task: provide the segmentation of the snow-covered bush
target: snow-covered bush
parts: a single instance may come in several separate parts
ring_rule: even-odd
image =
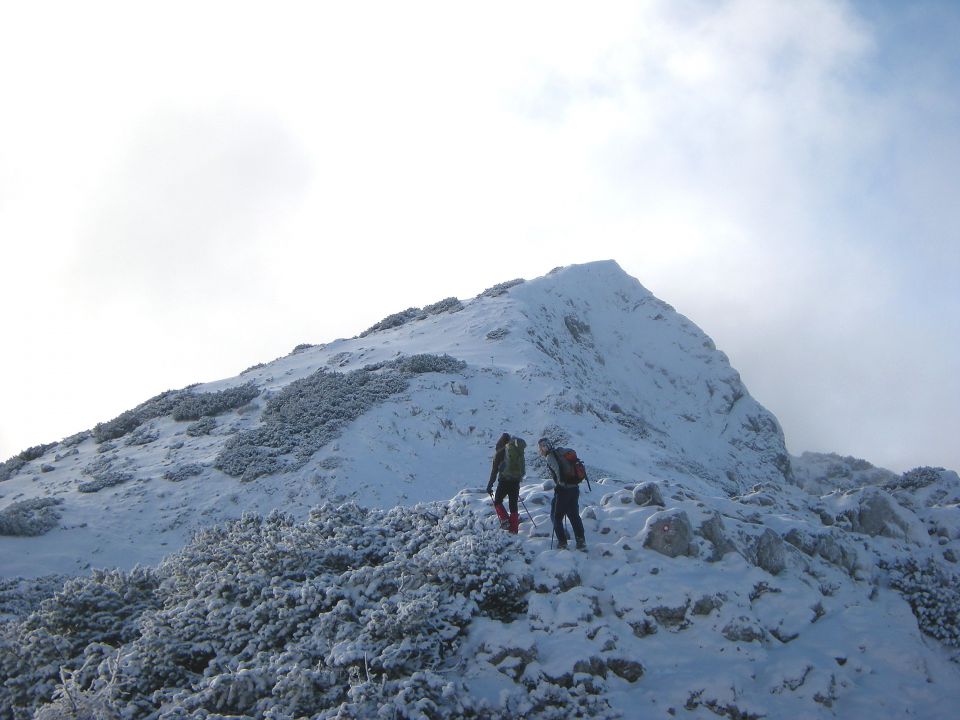
[[[79,679],[84,684],[90,682],[97,666],[85,661],[96,647],[105,645],[115,648],[131,641],[139,634],[139,620],[146,610],[157,608],[162,596],[157,595],[158,577],[155,571],[139,568],[128,573],[117,571],[96,571],[89,577],[76,578],[66,582],[61,591],[41,603],[39,608],[22,621],[13,624],[0,638],[0,676],[9,678],[0,688],[0,718],[31,719],[34,707],[52,698],[63,666],[69,669],[87,668]]]
[[[36,578],[0,578],[0,622],[4,622],[14,619],[22,619],[38,608],[41,602],[60,591],[69,578],[62,575],[49,575]]]
[[[477,296],[478,298],[487,297],[496,297],[506,293],[509,289],[525,282],[521,277],[513,280],[501,283],[486,289]]]
[[[188,425],[185,431],[188,436],[197,437],[210,434],[217,426],[216,420],[211,416],[206,416],[195,422]]]
[[[121,414],[108,422],[96,424],[92,432],[96,442],[100,443],[119,438],[134,430],[141,425],[154,418],[170,414],[180,401],[182,396],[187,391],[179,390],[168,390]]]
[[[420,308],[411,307],[401,312],[390,315],[366,330],[360,333],[360,337],[365,337],[375,332],[389,329],[401,326],[419,317],[421,313]]]
[[[137,446],[149,444],[156,441],[160,435],[159,430],[149,426],[141,426],[126,436],[125,445],[130,446]]]
[[[349,505],[317,507],[303,524],[277,511],[266,517],[249,514],[235,522],[201,531],[190,545],[153,571],[105,574],[73,581],[26,619],[14,624],[10,639],[0,644],[0,672],[13,679],[0,689],[0,717],[54,717],[73,698],[79,706],[122,710],[128,720],[150,717],[207,718],[223,716],[341,718],[405,717],[454,718],[491,717],[452,671],[462,659],[457,655],[472,618],[480,614],[508,619],[524,609],[532,578],[521,560],[508,567],[503,558],[523,553],[513,537],[478,520],[467,507],[439,503],[383,512]]]
[[[915,468],[902,474],[898,480],[893,481],[887,485],[887,489],[909,489],[916,490],[926,487],[939,481],[944,468],[937,467],[924,466]]]
[[[338,435],[344,425],[360,416],[369,408],[406,388],[407,381],[397,372],[373,372],[365,369],[343,374],[321,369],[306,378],[292,382],[268,401],[264,409],[261,426],[232,437],[217,456],[215,466],[230,475],[248,480],[286,468],[301,467],[314,452]]]
[[[463,309],[463,304],[457,297],[449,297],[424,307],[420,316],[424,318],[430,316],[445,313],[452,313],[457,312]]]
[[[922,631],[949,646],[960,647],[960,575],[941,566],[930,558],[920,564],[913,558],[903,558],[887,565],[890,585],[901,593],[910,605]]]
[[[102,456],[82,469],[82,473],[94,479],[85,482],[79,483],[77,487],[78,491],[86,493],[96,492],[105,488],[121,484],[133,479],[134,475],[132,472],[115,468],[116,456]]]
[[[198,420],[203,417],[218,415],[222,413],[245,405],[261,393],[254,383],[247,383],[243,385],[211,393],[183,393],[172,411],[173,419],[177,421]]]
[[[8,480],[20,470],[25,464],[42,456],[50,449],[56,446],[56,443],[51,443],[31,447],[21,452],[5,461],[0,464],[0,482]]]
[[[410,322],[425,319],[430,316],[450,312],[457,312],[463,308],[462,302],[455,297],[449,297],[422,308],[411,307],[403,311],[390,315],[361,333],[358,337],[365,337],[376,332],[402,326]]]
[[[450,373],[456,373],[462,371],[466,366],[466,362],[457,359],[447,354],[439,355],[425,353],[409,356],[398,361],[397,366],[402,372],[413,374],[421,374],[429,372]]]
[[[198,463],[188,463],[171,470],[166,471],[163,475],[164,479],[176,482],[180,482],[190,477],[202,474],[204,467]]]
[[[59,498],[34,498],[12,503],[0,512],[0,535],[13,536],[40,536],[57,526],[60,515],[56,508],[64,502]]]

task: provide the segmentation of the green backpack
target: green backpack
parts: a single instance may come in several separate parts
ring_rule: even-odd
[[[524,452],[526,445],[525,441],[520,438],[512,438],[504,448],[504,459],[500,469],[500,476],[501,480],[520,481],[525,475],[525,457]]]

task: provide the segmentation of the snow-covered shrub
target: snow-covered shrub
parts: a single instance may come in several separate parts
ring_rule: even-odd
[[[305,343],[301,343],[294,347],[290,354],[291,355],[298,354],[312,348],[317,346],[315,344]]]
[[[92,436],[92,431],[86,430],[64,438],[60,444],[67,448],[74,448]]]
[[[51,443],[31,447],[21,452],[5,461],[0,464],[0,482],[8,480],[18,472],[25,464],[42,456],[50,449],[56,446],[56,443]]]
[[[398,361],[397,366],[403,372],[414,374],[421,374],[429,372],[450,373],[458,373],[466,367],[466,362],[457,359],[447,354],[439,355],[423,353],[410,356]]]
[[[365,337],[375,332],[398,327],[418,318],[421,314],[420,308],[411,307],[401,312],[390,315],[366,330],[360,333],[360,337]]]
[[[62,498],[34,498],[13,503],[0,511],[0,535],[13,536],[36,536],[44,534],[56,526],[61,514],[55,509],[64,502]]]
[[[926,487],[939,481],[944,468],[938,467],[923,466],[915,468],[902,474],[898,480],[888,483],[885,487],[888,489],[910,489],[914,490]]]
[[[485,290],[478,295],[477,298],[486,297],[496,297],[506,293],[509,289],[525,282],[521,277],[507,282],[500,283]]]
[[[248,480],[286,468],[300,467],[321,447],[338,435],[344,426],[361,415],[372,406],[405,389],[408,382],[395,371],[375,372],[364,369],[342,374],[322,369],[307,377],[289,384],[267,402],[263,412],[261,426],[232,437],[217,456],[214,466],[230,475]]]
[[[0,622],[24,618],[39,607],[40,603],[60,591],[67,580],[69,576],[57,575],[49,575],[36,578],[0,578]]]
[[[154,418],[170,414],[177,405],[186,390],[168,390],[148,400],[131,410],[125,411],[115,418],[107,422],[97,424],[92,431],[96,442],[100,443],[119,438],[134,430],[141,425]]]
[[[171,470],[166,471],[163,475],[164,479],[176,482],[180,482],[188,478],[202,474],[204,467],[198,463],[188,463]]]
[[[61,680],[54,692],[52,702],[39,708],[33,716],[33,720],[121,720],[124,716],[120,704],[113,699],[113,689],[109,684],[95,688],[84,687],[76,678],[74,674],[66,670],[61,670]]]
[[[188,425],[185,431],[188,436],[197,437],[210,434],[216,427],[217,423],[214,417],[210,416],[206,416],[195,422]]]
[[[952,647],[960,647],[960,575],[941,566],[930,558],[920,564],[913,558],[903,558],[887,565],[890,585],[901,593],[911,606],[921,631]]]
[[[12,625],[0,638],[0,676],[9,678],[0,688],[0,718],[31,718],[35,707],[52,699],[62,667],[77,669],[85,665],[85,651],[92,646],[106,645],[115,648],[131,641],[139,634],[139,620],[146,610],[157,608],[161,598],[157,595],[158,577],[153,570],[138,568],[128,573],[117,571],[95,571],[90,577],[76,578],[66,582],[61,591],[40,603],[40,607],[23,620]]]
[[[161,436],[158,429],[147,426],[141,426],[132,432],[127,436],[124,444],[128,446],[139,446],[149,444],[156,441]]]
[[[14,456],[5,461],[0,464],[0,482],[8,480],[19,472],[19,471],[27,462],[16,456]]]
[[[110,470],[93,478],[93,480],[80,483],[77,487],[78,491],[84,493],[92,493],[110,487],[125,483],[133,479],[134,475],[130,472],[114,470]]]
[[[463,659],[458,654],[472,617],[482,614],[508,619],[524,609],[532,578],[522,559],[506,564],[503,558],[524,553],[513,537],[481,522],[463,505],[438,503],[383,512],[352,505],[317,507],[303,524],[278,511],[266,517],[248,514],[238,521],[199,532],[188,546],[153,571],[101,573],[71,582],[27,618],[12,624],[8,639],[0,641],[0,674],[13,679],[0,689],[0,718],[70,717],[74,707],[97,709],[107,717],[119,707],[125,720],[150,717],[207,718],[230,716],[288,718],[430,717],[439,719],[491,717],[451,670]]]
[[[134,475],[132,472],[115,467],[117,456],[101,456],[83,468],[82,473],[91,477],[92,480],[78,484],[77,489],[81,492],[87,493],[96,492],[107,487],[118,485],[133,479]],[[119,464],[129,466],[132,464],[128,461]]]
[[[173,419],[177,421],[198,420],[203,417],[218,415],[222,413],[245,405],[260,394],[260,390],[254,383],[247,383],[243,385],[211,393],[183,393],[172,412]]]
[[[449,297],[424,307],[421,313],[421,318],[425,318],[429,316],[445,313],[452,313],[457,312],[463,309],[463,304],[457,297]]]

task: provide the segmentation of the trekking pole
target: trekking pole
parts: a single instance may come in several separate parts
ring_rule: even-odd
[[[554,517],[554,506],[555,505],[551,504],[551,508],[550,517],[552,531],[551,534],[551,542],[550,549],[553,550],[553,544],[554,536],[556,535],[556,531]]]
[[[535,527],[537,527],[537,525],[531,514],[527,508],[522,498],[519,498],[520,502],[527,514],[534,526]]]

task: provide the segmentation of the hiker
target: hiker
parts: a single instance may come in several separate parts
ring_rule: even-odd
[[[495,445],[495,454],[486,493],[493,496],[494,508],[503,528],[514,534],[518,534],[519,524],[518,504],[520,483],[525,474],[525,466],[524,451],[527,443],[520,438],[512,437],[507,433],[503,433]],[[508,498],[510,511],[509,516],[503,504],[504,497]],[[493,483],[497,480],[496,494],[493,495]]]
[[[567,549],[567,537],[564,527],[564,518],[569,518],[574,533],[577,550],[586,551],[584,527],[579,514],[579,485],[577,481],[567,482],[562,476],[558,454],[563,448],[554,448],[551,442],[546,438],[541,438],[538,442],[539,454],[545,458],[548,467],[555,481],[554,496],[551,505],[551,515],[559,549]]]

